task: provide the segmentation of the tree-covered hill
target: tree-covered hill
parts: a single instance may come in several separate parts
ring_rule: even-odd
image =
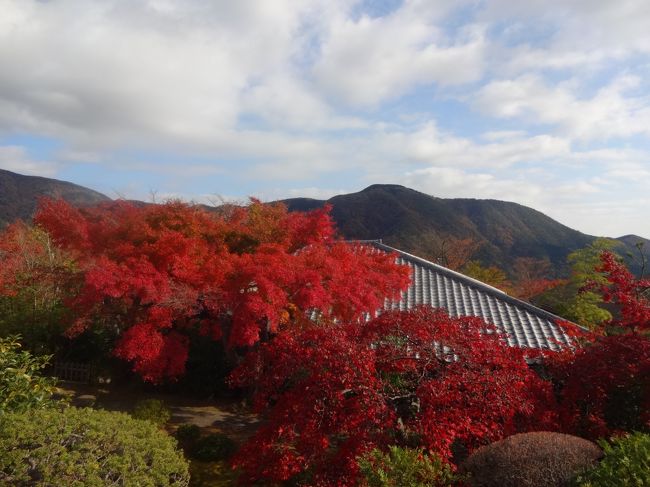
[[[566,258],[569,253],[592,242],[596,237],[572,229],[533,209],[516,203],[494,200],[466,199],[441,199],[398,185],[373,185],[359,192],[336,196],[326,201],[303,198],[282,200],[292,210],[304,210],[317,208],[329,203],[332,207],[332,214],[342,235],[351,239],[382,239],[385,243],[425,257],[434,258],[446,240],[451,246],[462,240],[471,239],[479,246],[472,257],[481,260],[486,265],[495,265],[510,271],[516,257],[532,257],[538,259],[548,259],[560,275],[566,270]],[[622,245],[617,251],[623,255],[634,250],[634,244],[645,239],[634,236],[626,236],[618,239]]]
[[[307,211],[328,204],[332,205],[332,215],[341,234],[348,239],[383,239],[384,243],[435,261],[442,249],[460,245],[472,246],[472,258],[479,260],[485,265],[494,265],[511,272],[518,256],[549,260],[557,276],[567,272],[566,259],[568,254],[592,242],[596,237],[574,230],[533,209],[516,203],[494,200],[437,198],[399,185],[376,184],[356,193],[339,195],[327,200],[300,198],[282,200],[292,211]],[[72,183],[41,177],[22,175],[0,169],[0,229],[17,219],[30,220],[41,197],[60,197],[75,205],[91,205],[111,199],[96,191]],[[627,235],[617,239],[622,245],[616,249],[621,256],[639,255],[636,243],[645,242],[646,253],[650,247],[650,241],[634,235]],[[639,270],[639,265],[633,265],[633,270]]]
[[[93,190],[71,183],[48,178],[23,175],[0,169],[0,228],[18,219],[29,220],[33,214],[40,198],[45,196],[62,198],[74,205],[90,205],[111,199],[106,196]]]

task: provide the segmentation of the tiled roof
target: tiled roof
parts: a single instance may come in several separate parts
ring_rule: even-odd
[[[572,346],[572,339],[556,324],[561,318],[524,301],[512,297],[500,290],[457,272],[378,242],[367,242],[382,251],[391,252],[398,254],[398,263],[409,266],[412,272],[410,285],[399,301],[387,301],[384,309],[409,309],[418,305],[427,305],[446,309],[451,316],[477,316],[494,325],[501,331],[506,333],[509,345],[518,347],[557,350],[564,345]]]

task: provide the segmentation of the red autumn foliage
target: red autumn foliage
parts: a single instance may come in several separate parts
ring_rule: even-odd
[[[520,257],[515,260],[514,266],[515,284],[512,290],[513,294],[520,299],[529,300],[549,290],[565,283],[565,280],[557,279],[549,279],[548,277],[552,272],[551,264],[549,260],[545,259],[538,259],[530,257]]]
[[[43,288],[49,285],[53,287],[66,285],[68,287],[72,278],[72,274],[67,257],[54,246],[46,234],[31,228],[23,222],[18,221],[5,229],[0,235],[0,296],[14,296],[24,289],[38,287]],[[54,299],[52,291],[41,297],[45,299]]]
[[[616,305],[615,317],[604,330],[614,330],[615,335],[591,334],[583,348],[548,357],[547,362],[554,381],[559,388],[559,411],[562,428],[566,431],[592,439],[605,437],[625,431],[640,430],[650,431],[650,339],[647,332],[650,325],[650,303],[644,294],[650,286],[650,281],[635,278],[613,254],[605,251],[601,256],[601,265],[598,271],[604,273],[607,282],[599,286],[606,301]]]
[[[537,279],[539,280],[534,280],[519,282],[515,285],[514,293],[518,298],[526,300],[530,300],[530,299],[540,295],[549,290],[566,283],[566,281],[561,279]]]
[[[351,323],[332,330],[314,329],[298,334],[285,332],[247,356],[244,363],[231,375],[234,385],[253,387],[255,409],[266,414],[266,423],[237,455],[235,463],[244,470],[243,482],[277,482],[303,475],[314,485],[355,485],[358,468],[355,458],[374,447],[395,444],[423,447],[451,460],[453,444],[461,444],[469,450],[517,431],[553,426],[552,397],[549,385],[537,377],[526,365],[523,351],[508,347],[503,338],[493,328],[474,317],[450,318],[444,311],[423,307],[407,312],[388,312],[366,324]]]
[[[83,287],[70,305],[77,319],[68,332],[73,335],[94,324],[118,329],[121,336],[114,353],[133,363],[134,370],[150,381],[179,377],[184,371],[189,331],[195,330],[222,342],[226,348],[249,346],[272,334],[338,320],[354,320],[381,307],[386,297],[393,297],[408,284],[408,269],[395,264],[394,256],[378,253],[337,240],[328,208],[307,213],[289,213],[283,205],[267,205],[254,200],[248,206],[235,208],[221,214],[179,202],[137,206],[127,202],[118,202],[87,208],[75,208],[61,200],[45,200],[34,221],[49,233],[57,244],[74,257],[83,275]],[[318,323],[308,320],[308,312],[319,317]]]
[[[632,332],[641,331],[650,329],[650,279],[636,279],[622,262],[612,252],[602,252],[601,257],[601,264],[596,270],[605,274],[607,278],[607,283],[600,286],[604,301],[616,305],[619,312],[615,325],[623,328]]]
[[[564,431],[594,440],[625,431],[650,430],[650,340],[645,336],[634,333],[599,337],[595,341],[572,353],[563,356],[559,355],[549,362],[554,381],[560,385],[559,408],[560,422]]]

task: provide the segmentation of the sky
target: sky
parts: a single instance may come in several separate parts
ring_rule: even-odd
[[[205,203],[256,196],[264,200],[301,196],[321,198],[358,191],[373,183],[399,184],[439,197],[493,198],[525,204],[585,233],[615,237],[631,233],[650,238],[650,3],[646,0],[365,0],[0,0],[0,169],[67,180],[116,197],[143,199],[177,197]]]

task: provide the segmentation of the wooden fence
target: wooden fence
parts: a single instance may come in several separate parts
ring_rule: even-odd
[[[62,380],[71,382],[84,383],[90,383],[94,382],[96,375],[95,367],[91,364],[86,363],[68,362],[54,362],[50,374]]]

